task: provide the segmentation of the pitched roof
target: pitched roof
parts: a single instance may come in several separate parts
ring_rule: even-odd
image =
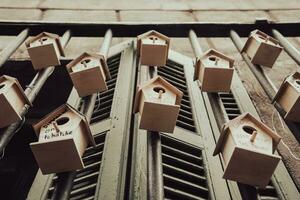
[[[33,124],[33,128],[36,134],[39,135],[39,134],[41,127],[50,122],[59,115],[60,115],[65,112],[70,111],[78,115],[84,122],[84,127],[91,145],[95,146],[95,142],[89,126],[89,124],[85,116],[83,115],[78,111],[74,108],[68,104],[64,104],[56,109],[52,112],[47,115],[34,125]]]
[[[138,112],[141,93],[142,89],[147,86],[155,82],[159,82],[170,90],[174,93],[175,93],[176,97],[176,101],[175,103],[176,105],[180,105],[181,100],[183,95],[183,92],[178,89],[174,86],[161,77],[159,76],[157,76],[144,83],[137,88],[137,92],[135,98],[134,111],[135,113]]]
[[[167,49],[169,49],[170,43],[170,38],[154,30],[151,30],[147,32],[137,36],[137,48],[139,53],[140,51],[141,45],[141,41],[142,39],[147,37],[151,35],[153,35],[161,39],[166,41],[167,47]],[[167,55],[168,57],[168,54]]]
[[[93,57],[100,60],[102,66],[106,77],[107,79],[111,79],[111,76],[107,65],[106,60],[104,56],[100,54],[84,52],[85,53],[83,53],[79,56],[71,61],[71,62],[66,65],[67,69],[70,74],[71,71],[72,73],[71,68],[74,66],[82,60],[83,58],[88,57]]]
[[[277,92],[272,101],[272,103],[274,103],[284,91],[285,89],[288,85],[289,84],[294,85],[290,82],[296,79],[300,79],[300,74],[299,72],[295,72],[294,74],[289,75],[286,77],[285,78],[282,83],[280,87]]]
[[[194,68],[194,80],[197,80],[198,78],[197,74],[198,76],[200,69],[200,64],[199,62],[208,55],[211,54],[219,57],[229,62],[229,67],[232,68],[234,64],[234,59],[233,59],[218,51],[214,49],[210,49],[208,50],[202,54],[199,58],[196,59],[196,64]]]
[[[215,148],[213,155],[216,155],[221,152],[223,146],[226,141],[228,132],[228,128],[234,124],[238,123],[240,121],[245,118],[247,118],[257,126],[258,126],[267,134],[272,138],[273,142],[273,154],[275,150],[281,139],[281,137],[271,129],[263,123],[250,114],[251,113],[245,112],[247,113],[242,114],[234,119],[229,121],[230,122],[225,123],[222,129],[221,134]]]
[[[25,42],[26,47],[29,48],[31,43],[34,42],[39,39],[43,37],[48,37],[56,40],[54,41],[56,42],[59,49],[61,55],[64,56],[65,56],[63,48],[60,41],[59,35],[51,33],[45,32],[43,32],[39,34],[31,38],[30,38],[26,41]]]
[[[6,80],[9,80],[13,82],[13,84],[14,82],[16,86],[20,92],[21,96],[23,97],[25,101],[28,105],[32,106],[32,104],[29,100],[25,93],[24,92],[23,88],[22,87],[17,79],[13,77],[5,75],[4,75],[0,77],[0,83]]]
[[[271,41],[277,46],[281,48],[283,48],[279,45],[279,41],[272,37],[261,31],[256,29],[257,30],[252,31],[249,36],[244,46],[241,51],[241,52],[245,52],[246,50],[249,46],[252,39],[256,39],[255,36],[258,35],[259,35],[265,38],[269,38],[267,39]]]

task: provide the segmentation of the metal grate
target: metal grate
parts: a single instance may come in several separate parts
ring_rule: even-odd
[[[165,79],[173,85],[183,92],[183,98],[182,98],[180,110],[176,125],[180,127],[188,130],[194,132],[196,132],[196,128],[194,123],[192,110],[186,82],[183,65],[181,65],[170,60],[168,60],[166,65],[167,66],[158,68],[158,75],[162,76]]]
[[[112,57],[107,60],[107,64],[111,75],[111,79],[107,81],[107,84],[108,90],[100,93],[98,93],[93,113],[90,124],[101,121],[105,119],[109,118],[111,110],[115,88],[116,84],[119,66],[120,64],[121,54],[119,54]],[[78,110],[80,110],[80,108],[83,102],[83,98],[82,100]],[[99,98],[100,96],[100,100],[99,102]],[[100,101],[100,106],[99,104]]]
[[[200,148],[184,142],[172,138],[165,135],[161,135],[162,149],[162,157],[163,173],[164,189],[165,199],[195,200],[209,199],[209,192],[207,184],[202,156],[202,152]]]
[[[70,200],[90,200],[94,199],[98,178],[100,172],[100,168],[104,146],[106,134],[108,132],[104,132],[94,136],[96,144],[96,147],[91,147],[87,148],[83,156],[83,160],[85,168],[76,172],[76,177],[74,180],[73,185],[70,196]],[[52,183],[48,191],[47,199],[51,199],[54,190],[56,186],[57,176],[54,176]]]
[[[224,107],[227,115],[230,120],[233,119],[241,114],[241,112],[235,99],[232,93],[231,92],[229,93],[218,93]],[[271,181],[270,182],[269,184],[265,189],[257,188],[258,195],[258,199],[263,200],[278,200],[280,199],[276,190]]]

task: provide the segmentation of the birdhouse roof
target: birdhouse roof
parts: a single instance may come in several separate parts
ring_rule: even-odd
[[[100,54],[84,52],[79,56],[66,65],[68,71],[71,72],[72,72],[71,69],[73,67],[80,62],[86,57],[91,57],[99,60],[103,69],[104,72],[107,79],[111,79],[111,76],[107,65],[106,60],[104,56]]]
[[[24,92],[23,88],[22,87],[17,79],[13,77],[5,75],[4,75],[0,77],[0,84],[5,81],[8,80],[12,82],[13,82],[13,83],[18,89],[20,93],[20,94],[28,105],[32,106],[32,104],[29,100]]]
[[[149,36],[153,35],[161,39],[166,41],[167,47],[168,50],[169,48],[170,42],[170,38],[156,31],[152,30],[151,30],[147,32],[137,36],[137,48],[139,53],[141,45],[141,40]]]
[[[300,73],[298,72],[293,73],[295,74],[289,75],[283,80],[283,81],[278,91],[272,101],[272,103],[276,101],[282,94],[285,90],[287,86],[291,86],[294,87],[294,84],[292,82],[296,80],[300,80]]]
[[[183,92],[178,89],[161,77],[160,76],[156,76],[150,80],[139,86],[138,86],[136,95],[135,99],[134,112],[138,112],[140,99],[141,95],[141,93],[142,89],[156,82],[158,82],[162,85],[168,89],[176,95],[176,100],[175,104],[179,106],[183,95]]]
[[[86,132],[90,145],[95,145],[95,142],[88,123],[85,116],[83,115],[78,111],[74,108],[68,104],[64,104],[56,109],[52,112],[47,115],[34,125],[33,124],[33,128],[36,134],[39,135],[41,127],[48,123],[52,121],[57,117],[63,113],[67,112],[68,111],[75,113],[78,117],[79,116],[84,123],[84,131]]]
[[[216,155],[221,152],[222,149],[226,141],[228,133],[229,133],[229,128],[235,124],[239,123],[241,120],[246,118],[247,119],[253,123],[258,127],[260,127],[263,131],[271,137],[273,142],[273,154],[275,150],[281,139],[281,137],[267,126],[265,124],[258,120],[249,113],[245,113],[241,115],[232,120],[228,121],[230,122],[225,123],[222,129],[220,137],[216,145],[213,155]]]
[[[49,38],[54,39],[57,45],[61,55],[64,56],[65,56],[63,48],[60,41],[59,35],[51,33],[45,32],[43,32],[39,34],[28,39],[25,43],[26,47],[30,47],[30,44],[41,38],[45,37]]]
[[[195,80],[197,80],[197,76],[199,73],[200,68],[200,64],[199,62],[207,57],[207,56],[212,55],[219,57],[222,59],[223,59],[229,62],[229,68],[232,68],[234,64],[234,59],[231,58],[218,51],[213,49],[210,49],[208,50],[202,54],[198,59],[197,57],[197,62],[195,66],[194,79]]]
[[[256,39],[256,36],[262,36],[264,38],[269,38],[267,39],[271,41],[275,44],[273,45],[281,48],[282,48],[279,44],[278,40],[277,40],[274,38],[261,31],[256,29],[257,30],[252,31],[249,36],[244,46],[241,51],[241,52],[245,52],[248,48],[252,39]]]

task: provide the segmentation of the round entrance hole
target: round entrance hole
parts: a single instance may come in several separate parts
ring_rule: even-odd
[[[155,37],[152,36],[148,38],[151,40],[157,40],[159,38]]]
[[[165,89],[161,87],[154,87],[153,90],[154,92],[159,93],[161,90],[163,94],[164,92],[165,94]]]
[[[250,126],[246,126],[248,125],[244,126],[243,125],[243,130],[248,134],[252,135],[254,131],[258,131],[256,129]]]
[[[300,80],[299,79],[295,81],[297,85],[299,85],[300,87]]]
[[[41,39],[43,42],[48,40],[48,38],[43,38]]]
[[[215,62],[217,58],[215,56],[212,56],[208,57],[209,60]]]
[[[62,117],[56,120],[57,125],[64,125],[65,124],[70,120],[69,117]]]
[[[91,60],[91,59],[86,59],[82,61],[81,60],[81,64],[85,65],[83,64],[87,64],[92,61]]]
[[[0,84],[0,89],[4,88],[5,86],[5,84]]]

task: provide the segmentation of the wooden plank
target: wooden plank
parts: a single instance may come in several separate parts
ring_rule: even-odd
[[[87,22],[113,22],[117,21],[117,16],[115,11],[105,11],[85,10],[45,10],[43,14],[42,20],[45,21],[66,21]]]
[[[125,178],[126,172],[128,151],[128,147],[131,119],[131,118],[127,116],[131,116],[133,95],[135,89],[134,84],[135,71],[133,47],[133,42],[129,42],[130,47],[126,48],[122,54],[120,64],[118,75],[112,107],[111,114],[111,125],[110,130],[107,134],[103,155],[103,161],[101,167],[101,178],[100,178],[96,193],[96,198],[103,199],[123,199],[125,194],[124,193]]]
[[[5,8],[36,8],[39,4],[41,0],[25,0],[27,1],[21,0],[13,0],[15,1],[7,0],[1,0],[0,3],[0,7]]]
[[[23,21],[30,20],[39,20],[42,14],[42,11],[38,9],[13,9],[1,8],[0,6],[0,19],[3,20],[25,20]]]

